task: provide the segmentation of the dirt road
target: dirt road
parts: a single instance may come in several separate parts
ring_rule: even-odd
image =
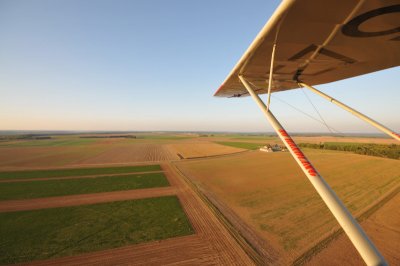
[[[94,178],[108,176],[119,176],[136,175],[147,174],[158,173],[162,173],[162,171],[147,171],[145,172],[135,172],[129,173],[109,174],[103,174],[89,175],[77,176],[57,177],[40,178],[14,179],[2,179],[1,178],[0,183],[5,183],[22,182],[37,181],[58,180],[74,179],[87,178]]]

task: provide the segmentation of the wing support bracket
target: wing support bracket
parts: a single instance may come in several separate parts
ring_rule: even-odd
[[[333,103],[363,120],[380,130],[396,140],[400,141],[400,134],[396,133],[388,128],[377,122],[365,115],[359,112],[343,103],[324,93],[311,86],[301,82],[299,82],[298,85],[306,88],[320,96]]]
[[[270,68],[269,78],[268,87],[267,106],[266,104],[267,110],[269,110],[270,104],[271,91],[272,87],[273,75],[273,69],[274,59],[276,47],[276,38],[275,41],[273,45],[272,53],[271,57]]]
[[[306,157],[265,104],[255,92],[249,82],[241,75],[239,75],[239,79],[257,104],[268,120],[297,163],[309,180],[334,216],[362,257],[367,265],[388,265],[385,260],[357,222],[338,197]]]

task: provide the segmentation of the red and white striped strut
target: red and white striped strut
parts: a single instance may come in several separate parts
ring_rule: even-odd
[[[256,102],[267,118],[276,132],[287,148],[297,163],[303,171],[320,196],[341,226],[368,266],[369,265],[388,265],[385,260],[357,222],[338,197],[322,177],[285,130],[269,109],[254,91],[250,84],[243,76],[239,75],[239,78],[249,93]]]

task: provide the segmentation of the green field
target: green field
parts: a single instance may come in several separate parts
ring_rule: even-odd
[[[250,150],[254,150],[258,149],[264,145],[266,144],[256,143],[238,142],[222,142],[218,141],[214,143],[216,143],[227,146],[231,146],[232,147],[246,149]]]
[[[60,138],[56,139],[52,139],[34,140],[18,140],[16,143],[15,141],[11,142],[6,142],[0,143],[0,146],[21,147],[34,147],[38,146],[40,147],[44,147],[71,146],[77,146],[94,143],[98,140],[94,139],[89,139],[69,138]]]
[[[166,178],[163,173],[150,173],[148,174],[131,174],[119,176],[104,176],[93,178],[85,178],[58,180],[44,180],[20,182],[8,182],[0,183],[0,200],[23,199],[47,197],[80,194],[106,192],[127,190],[169,186],[168,180]]]
[[[144,199],[60,208],[4,213],[0,213],[0,235],[1,239],[0,252],[0,264],[10,264],[77,254],[87,252],[112,248],[144,242],[191,234],[194,232],[176,196]]]
[[[161,167],[158,165],[144,165],[140,166],[133,166],[113,167],[91,168],[60,169],[42,170],[21,171],[5,172],[0,172],[0,179],[11,179],[18,178],[22,179],[29,178],[40,178],[61,177],[76,176],[97,175],[129,173],[135,172],[156,171],[161,171]]]

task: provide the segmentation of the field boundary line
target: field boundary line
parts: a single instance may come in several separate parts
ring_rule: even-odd
[[[337,225],[333,232],[319,241],[313,246],[307,250],[291,263],[296,266],[303,265],[310,260],[320,252],[324,249],[328,247],[331,242],[332,242],[345,232]],[[364,221],[372,215],[382,207],[393,198],[400,192],[400,184],[390,190],[382,196],[374,203],[367,207],[357,215],[355,215],[356,220],[360,223]]]
[[[9,179],[0,179],[0,183],[8,183],[21,182],[36,181],[57,180],[75,179],[88,178],[107,177],[114,176],[135,175],[147,174],[158,173],[162,173],[165,171],[161,170],[157,170],[159,171],[152,171],[136,172],[126,173],[110,174],[106,174],[86,175],[75,176],[57,177],[36,178],[19,179],[21,178]]]
[[[265,263],[262,257],[259,253],[249,241],[245,238],[243,236],[234,226],[212,201],[200,190],[196,184],[179,169],[176,165],[172,163],[172,165],[178,174],[182,176],[184,181],[189,185],[198,196],[209,208],[215,215],[218,220],[222,223],[229,233],[241,247],[244,251],[251,259],[256,265],[261,265],[265,264]]]
[[[73,206],[86,205],[100,203],[138,199],[176,195],[177,189],[171,185],[167,187],[152,188],[129,190],[121,191],[105,192],[86,194],[71,195],[65,196],[60,196],[41,198],[21,200],[14,200],[0,201],[0,213],[5,212],[24,211],[51,208],[69,207]]]

